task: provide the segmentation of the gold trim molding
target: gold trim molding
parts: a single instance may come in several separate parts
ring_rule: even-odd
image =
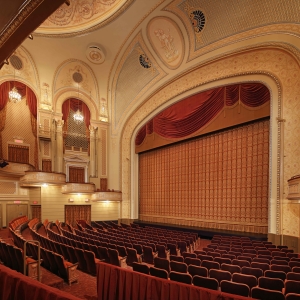
[[[37,171],[26,171],[24,176],[20,178],[20,185],[23,187],[34,187],[48,185],[61,185],[65,184],[66,180],[66,174],[62,173],[47,172]]]
[[[91,198],[92,201],[97,201],[95,202],[102,201],[122,201],[122,192],[118,192],[114,191],[110,192],[106,191],[108,192],[98,192],[93,194]]]
[[[62,187],[62,194],[90,194],[95,192],[96,188],[95,189],[95,184],[91,183],[65,183]]]

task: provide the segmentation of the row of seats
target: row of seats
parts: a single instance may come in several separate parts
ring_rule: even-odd
[[[109,243],[111,242],[116,243],[121,242],[134,243],[139,242],[156,244],[167,243],[177,244],[179,248],[180,248],[185,252],[187,248],[190,251],[195,248],[196,242],[197,240],[195,236],[175,235],[167,239],[162,237],[147,235],[139,233],[135,233],[123,231],[120,233],[116,233],[115,231],[111,232],[103,232],[87,230],[83,232],[75,229],[75,234],[71,233],[72,232],[62,230],[63,234],[73,238],[72,235],[80,236],[86,238],[91,239],[95,239],[100,238],[104,242]]]
[[[208,271],[206,268],[190,265],[188,268],[188,272],[180,272],[172,270],[168,272],[167,270],[158,267],[154,265],[153,267],[143,264],[133,263],[133,269],[134,271],[154,276],[160,278],[173,280],[184,283],[215,290],[221,289],[221,291],[246,297],[255,297],[259,291],[263,290],[265,292],[272,291],[271,296],[274,291],[279,291],[278,295],[286,295],[292,293],[299,294],[300,290],[300,281],[288,280],[284,283],[282,280],[263,276],[258,279],[254,276],[236,273],[232,274],[226,271],[212,269]],[[274,299],[272,298],[258,298],[261,299]],[[257,292],[255,289],[259,288]],[[253,291],[255,291],[253,295]]]
[[[11,244],[7,243],[4,241],[0,241],[0,259],[3,264],[8,267],[14,270],[23,274],[24,274],[24,259],[23,250]],[[26,270],[26,275],[27,275],[32,278],[37,279],[38,277],[37,266],[38,268],[38,262],[30,257],[26,256],[25,261]]]
[[[10,222],[9,221],[8,227],[12,229],[12,230],[16,230],[20,228],[21,225],[27,223],[28,221],[28,217],[26,216],[22,216],[15,218],[15,219]]]
[[[127,248],[123,246],[111,244],[110,247],[105,247],[101,246],[101,242],[98,242],[100,245],[96,244],[82,242],[67,238],[55,233],[51,230],[48,230],[48,232],[50,239],[43,237],[44,241],[43,242],[50,248],[56,247],[50,244],[54,245],[58,244],[66,246],[69,243],[73,243],[77,249],[79,248],[85,251],[92,251],[95,255],[95,257],[102,261],[118,266],[125,266],[125,262],[130,265],[134,262],[138,262],[142,261],[142,257],[148,263],[153,252],[151,247],[144,246],[142,249],[143,254],[141,255],[138,254],[136,249],[132,248]],[[64,241],[67,243],[60,243]],[[73,246],[68,245],[69,248]],[[152,258],[152,264],[153,262],[153,256]]]
[[[78,265],[77,258],[71,260],[65,258],[61,252],[53,251],[44,247],[40,247],[40,255],[42,266],[64,279],[68,284],[78,281],[78,275],[76,271]],[[38,258],[38,246],[36,243],[28,242],[26,245],[26,253],[33,259],[37,262]],[[26,241],[23,236],[11,230],[11,233],[13,237],[15,245],[19,247],[23,248]],[[73,250],[73,254],[75,257],[75,253]],[[37,239],[39,242],[41,241]]]

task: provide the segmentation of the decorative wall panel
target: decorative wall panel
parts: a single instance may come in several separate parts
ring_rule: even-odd
[[[0,182],[0,193],[3,194],[17,194],[17,189],[16,184],[15,182],[11,182],[7,181],[5,182]]]
[[[102,156],[101,163],[101,176],[106,176],[107,174],[107,134],[106,130],[101,130],[101,145],[102,147],[101,152]]]
[[[36,143],[35,138],[32,132],[31,121],[31,114],[26,102],[25,98],[18,103],[8,102],[6,106],[6,122],[4,130],[2,132],[2,149],[4,158],[8,158],[8,149],[7,144],[8,142],[13,143],[16,138],[24,141],[25,145],[30,147],[29,156],[29,164],[35,165],[35,159],[34,155],[35,143]]]
[[[268,195],[269,173],[269,120],[264,120],[206,136],[175,145],[144,153],[139,155],[139,188],[140,194],[139,219],[146,221],[231,230],[261,233],[268,233]]]

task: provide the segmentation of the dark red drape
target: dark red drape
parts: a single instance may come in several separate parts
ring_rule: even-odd
[[[31,113],[36,120],[37,118],[37,101],[36,97],[34,93],[30,88],[26,87],[26,96],[27,104]]]
[[[62,108],[63,118],[62,118],[65,122],[66,123],[67,121],[70,110],[70,109],[75,112],[78,110],[82,112],[87,129],[88,128],[90,124],[90,113],[89,109],[85,103],[80,100],[73,98],[69,98],[71,99],[68,99],[63,103]]]
[[[245,84],[238,84],[212,89],[189,97],[171,106],[160,113],[151,120],[144,126],[140,130],[137,134],[135,142],[137,146],[141,144],[147,135],[153,132],[165,138],[183,138],[195,132],[212,120],[225,107],[233,106],[239,101],[244,105],[250,107],[258,107],[270,101],[270,93],[267,87],[259,83],[249,83]]]
[[[198,287],[156,277],[139,273],[123,268],[100,262],[101,263],[97,263],[97,289],[98,299],[105,300],[122,300],[126,299],[137,300],[144,300],[148,299],[155,300],[192,300],[196,299],[207,300],[245,300],[250,298],[240,296]]]
[[[0,300],[23,299],[30,299],[35,300],[39,299],[64,300],[79,300],[81,299],[70,294],[52,287],[46,285],[15,271],[0,264]]]
[[[10,90],[10,84],[9,82],[5,82],[0,85],[0,111],[5,107],[8,101],[8,94]]]

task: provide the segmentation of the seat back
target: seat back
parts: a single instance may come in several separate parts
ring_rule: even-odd
[[[109,263],[116,266],[120,266],[119,255],[118,251],[115,249],[108,248],[109,261],[110,259]]]
[[[262,276],[263,276],[263,270],[259,268],[247,267],[243,267],[241,272],[242,274],[251,275],[255,276],[257,279]]]
[[[219,286],[219,285],[218,281],[214,278],[202,277],[203,276],[194,275],[193,278],[192,283],[196,286],[207,288],[207,289],[218,290]]]
[[[228,258],[220,257],[215,257],[214,260],[215,261],[219,263],[221,267],[223,263],[227,264],[231,264],[232,260]]]
[[[203,277],[208,277],[208,272],[207,268],[199,266],[193,265],[189,265],[188,268],[188,272],[193,278],[196,275]]]
[[[241,267],[241,268],[245,266],[248,267],[250,267],[250,265],[249,261],[245,260],[233,259],[232,262],[233,265],[237,265]]]
[[[292,293],[287,294],[285,296],[285,300],[300,300],[300,294]]]
[[[267,270],[264,272],[264,276],[266,277],[273,278],[278,278],[284,281],[286,280],[286,273],[282,271],[275,271],[271,270]]]
[[[258,280],[258,285],[259,287],[271,290],[282,291],[283,287],[284,287],[284,283],[281,279],[277,278],[272,278],[261,276]]]
[[[292,271],[291,267],[284,265],[271,265],[270,268],[271,270],[278,271],[282,271],[286,273],[287,273]]]
[[[227,271],[222,270],[210,269],[209,272],[209,277],[211,278],[215,278],[219,283],[219,285],[222,280],[232,281],[231,280],[231,273]]]
[[[138,255],[136,249],[132,248],[126,248],[127,253],[127,257],[126,261],[127,265],[132,266],[133,261],[134,262],[138,262],[139,261],[138,259]]]
[[[110,260],[108,252],[108,248],[100,246],[98,246],[98,252],[101,260],[102,260],[108,263],[110,262]]]
[[[203,260],[201,263],[201,266],[207,268],[208,270],[213,269],[220,269],[220,264],[218,262],[212,261]]]
[[[170,255],[170,261],[173,261],[184,262],[184,258],[181,256],[174,255]]]
[[[183,263],[184,262],[171,261],[170,264],[171,271],[174,271],[182,273],[187,273],[187,264]]]
[[[233,274],[232,275],[232,281],[237,283],[241,283],[245,284],[251,289],[256,286],[258,281],[256,277],[252,275],[241,274],[239,273],[235,273]]]
[[[286,274],[286,279],[289,280],[300,281],[300,273],[290,272]]]
[[[154,264],[154,255],[152,247],[148,246],[143,246],[143,248],[144,262],[145,262],[149,264]]]
[[[285,294],[293,293],[300,294],[300,282],[298,281],[290,280],[286,280],[284,284],[285,290]]]
[[[159,278],[168,279],[168,272],[164,269],[159,268],[155,267],[150,267],[150,275],[154,276]]]
[[[270,269],[270,265],[266,263],[252,262],[251,265],[252,268],[258,268],[263,270],[263,272]]]
[[[149,275],[149,269],[148,265],[141,263],[133,262],[132,265],[133,270],[140,273],[147,274]]]
[[[172,270],[169,274],[169,276],[170,280],[171,280],[184,283],[187,284],[192,284],[192,276],[190,274],[184,273],[173,271]]]
[[[282,292],[273,290],[266,289],[258,287],[254,287],[251,291],[251,297],[255,299],[264,299],[281,300],[285,300],[285,297]]]
[[[169,273],[170,271],[170,261],[165,258],[155,257],[154,260],[154,267],[158,268],[163,269]]]
[[[220,284],[221,290],[223,292],[242,296],[247,297],[249,296],[250,290],[249,286],[245,284],[241,283],[238,283],[226,280],[222,280]]]
[[[222,270],[230,272],[231,274],[236,273],[241,273],[241,267],[237,265],[235,265],[223,263],[222,265],[221,263],[221,268]]]
[[[94,252],[86,250],[84,252],[84,257],[87,264],[87,272],[90,274],[94,276],[96,276],[96,264],[95,260],[96,258]]]
[[[201,264],[201,263],[200,259],[197,258],[187,257],[184,259],[184,263],[188,265],[193,265],[200,266]]]
[[[163,258],[167,258],[167,254],[166,247],[164,245],[158,244],[157,243],[156,248],[158,255],[158,257]]]

